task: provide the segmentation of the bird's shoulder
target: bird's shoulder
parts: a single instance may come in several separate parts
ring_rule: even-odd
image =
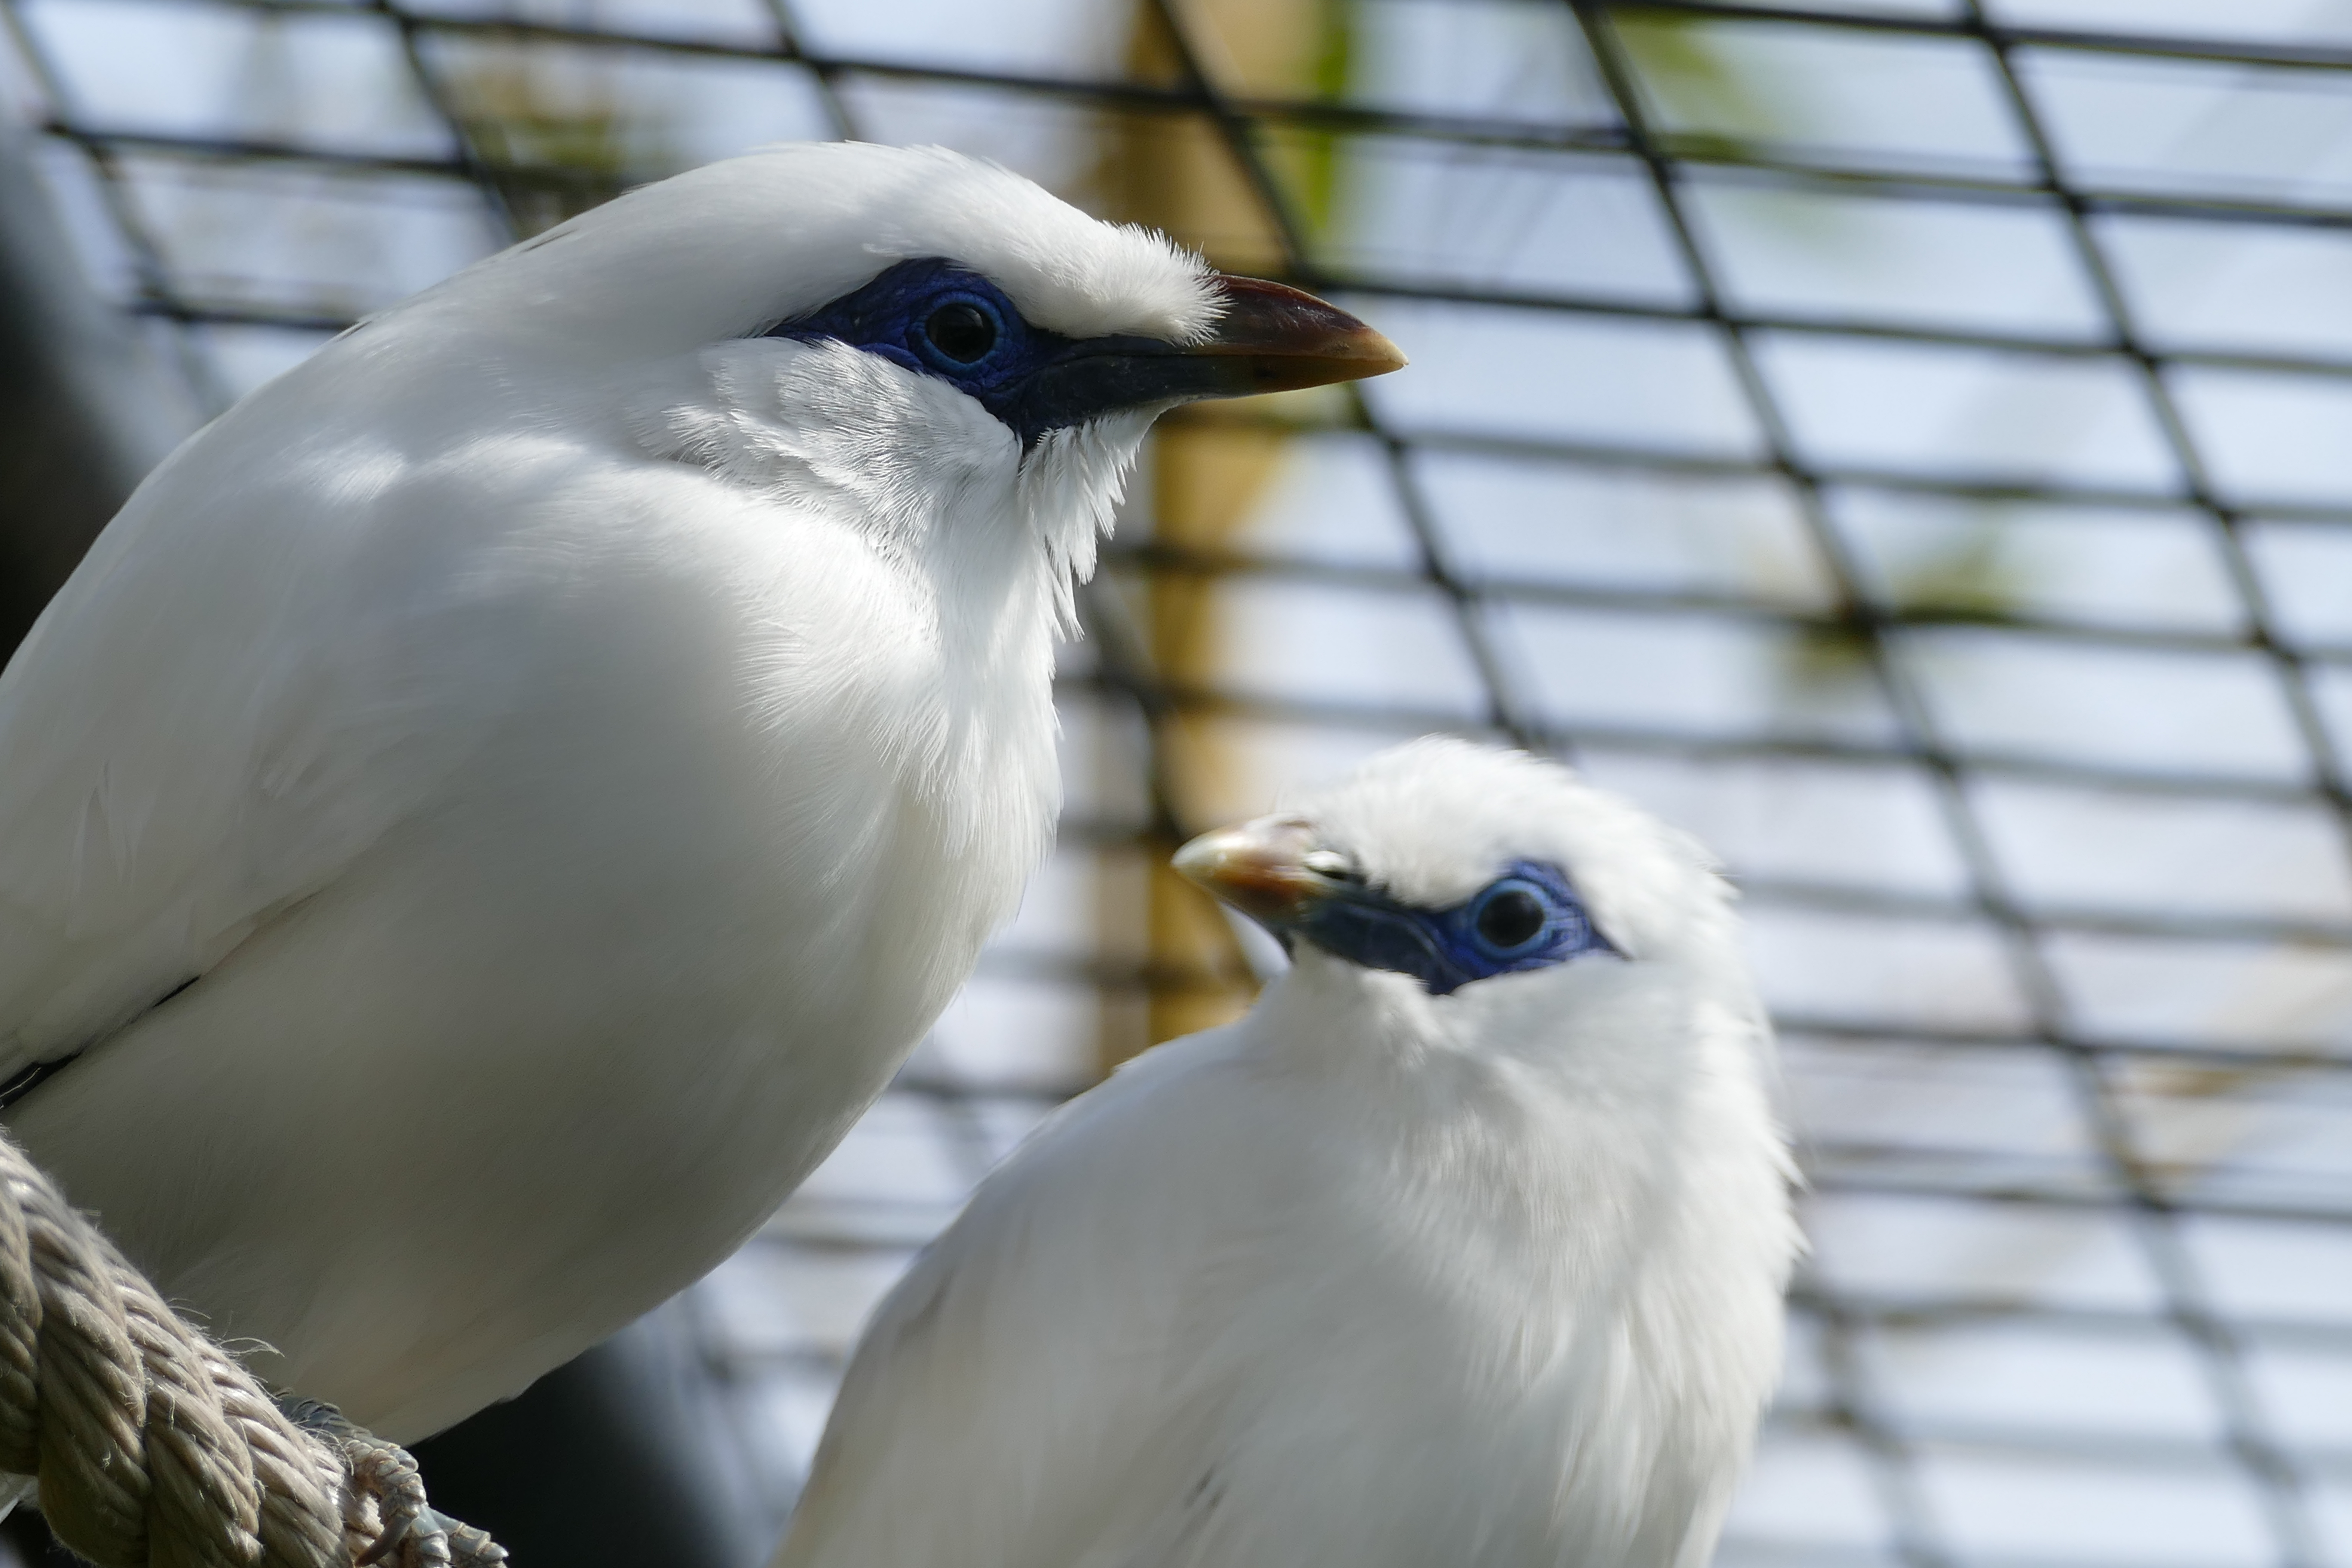
[[[423,551],[398,539],[403,486],[370,470],[382,453],[344,450],[340,498],[324,470],[338,454],[293,450],[270,462],[232,426],[218,451],[199,437],[142,485],[47,608],[0,679],[0,1055],[38,1056],[73,1047],[200,972],[262,907],[292,895],[368,836],[441,764],[465,714],[496,707],[498,661],[482,658],[488,619],[435,603]]]
[[[432,807],[449,777],[525,709],[593,708],[598,670],[650,679],[620,655],[648,649],[679,684],[709,675],[707,699],[733,716],[744,710],[745,664],[789,665],[825,641],[845,595],[875,613],[854,552],[823,530],[698,484],[695,475],[568,434],[529,428],[399,431],[325,413],[308,422],[265,396],[226,416],[150,475],[47,609],[0,679],[0,1077],[87,1043],[206,970],[274,910],[315,891],[394,825]],[[909,636],[862,637],[835,686],[903,687]],[[777,747],[794,737],[762,713]]]

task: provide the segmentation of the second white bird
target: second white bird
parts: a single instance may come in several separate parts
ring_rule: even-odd
[[[1691,842],[1548,762],[1434,740],[1392,751],[1299,811],[1196,841],[1178,860],[1187,874],[1286,938],[1297,963],[1243,1022],[1160,1047],[1066,1110],[993,1176],[886,1302],[856,1353],[778,1568],[866,1568],[951,1562],[966,1568],[1696,1568],[1706,1561],[1780,1366],[1783,1289],[1797,1247],[1784,1144],[1766,1100],[1770,1036],[1741,956],[1727,889]]]

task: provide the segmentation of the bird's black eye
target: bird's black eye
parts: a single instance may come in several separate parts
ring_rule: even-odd
[[[1001,332],[992,315],[977,303],[956,300],[936,309],[924,321],[921,331],[941,357],[960,366],[976,365],[994,349]]]
[[[1482,895],[1472,923],[1477,938],[1495,956],[1510,956],[1531,946],[1546,933],[1550,915],[1538,890],[1527,883],[1514,880],[1497,883]]]

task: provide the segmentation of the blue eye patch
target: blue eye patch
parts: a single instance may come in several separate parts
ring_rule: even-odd
[[[1590,952],[1613,952],[1561,870],[1543,862],[1517,861],[1468,900],[1445,909],[1431,910],[1404,905],[1370,888],[1343,886],[1318,902],[1295,927],[1297,932],[1331,953],[1362,966],[1415,975],[1433,995],[1444,995],[1481,978],[1553,966]]]
[[[897,263],[860,289],[807,315],[774,327],[765,335],[805,340],[834,339],[883,357],[913,372],[939,375],[985,403],[1071,340],[1030,327],[1002,292],[984,278],[940,258],[928,258]]]
[[[809,341],[834,340],[877,355],[908,370],[943,380],[978,401],[1029,448],[1051,430],[1073,426],[1118,409],[1231,393],[1235,363],[1196,355],[1170,342],[1131,334],[1075,339],[1030,324],[993,282],[951,261],[931,257],[896,263],[856,291],[769,330],[765,336]]]

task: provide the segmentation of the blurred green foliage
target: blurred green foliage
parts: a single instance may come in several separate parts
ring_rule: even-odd
[[[488,55],[467,62],[450,73],[446,83],[459,125],[505,203],[520,237],[535,236],[674,167],[665,121],[643,99],[626,96],[599,74],[542,50],[509,57]]]
[[[1337,218],[1342,174],[1343,144],[1338,133],[1310,126],[1287,140],[1294,163],[1292,187],[1298,204],[1298,216],[1313,239],[1329,237]],[[1309,83],[1310,93],[1318,101],[1343,101],[1349,91],[1357,56],[1357,0],[1315,0],[1316,48]]]
[[[1772,78],[1738,47],[1738,34],[1715,19],[1629,8],[1611,11],[1611,26],[1639,76],[1659,130],[1671,135],[1683,154],[1750,155],[1765,142],[1791,140],[1807,129],[1803,98],[1792,83]]]
[[[1639,75],[1657,126],[1685,157],[1753,157],[1771,144],[1801,142],[1815,128],[1805,81],[1772,73],[1765,58],[1740,47],[1747,34],[1737,22],[1629,7],[1612,11],[1611,25]],[[2025,573],[1997,508],[1987,508],[1958,530],[1898,567],[1878,586],[1887,606],[1903,613],[1993,623],[2014,616],[2024,600]],[[1789,695],[1798,701],[1866,677],[1873,654],[1869,631],[1843,622],[1809,624],[1787,638],[1780,676]],[[1763,214],[1780,214],[1782,230],[1823,247],[1848,241],[1816,208],[1788,205],[1766,205]]]
[[[2011,532],[1995,509],[1987,507],[1966,525],[1889,573],[1881,589],[1885,606],[1902,613],[1952,621],[1996,623],[2013,617],[2024,600],[2025,569],[2011,543]],[[1867,674],[1872,651],[1867,632],[1849,622],[1805,624],[1790,636],[1785,646],[1782,676],[1794,693],[1806,693],[1859,679]]]

